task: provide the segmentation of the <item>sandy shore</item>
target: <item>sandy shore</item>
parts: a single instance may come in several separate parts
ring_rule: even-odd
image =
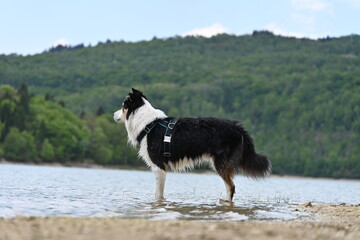
[[[348,240],[360,239],[360,204],[356,205],[318,205],[304,204],[299,206],[293,211],[305,211],[314,217],[306,220],[296,221],[255,221],[233,222],[211,222],[189,221],[150,221],[138,219],[94,218],[66,218],[62,217],[40,218],[24,218],[0,219],[0,239],[5,240],[32,239],[30,240],[45,239],[85,239],[89,240],[94,239],[120,239],[133,240],[152,239],[156,240],[175,239],[185,239],[189,240],[204,239],[219,239],[223,240],[250,239],[324,239],[328,240],[337,239],[350,239]]]

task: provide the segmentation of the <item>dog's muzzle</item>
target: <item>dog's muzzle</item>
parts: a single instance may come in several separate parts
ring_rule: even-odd
[[[114,121],[119,122],[123,121],[123,116],[122,118],[123,113],[122,109],[117,111],[113,114],[113,117]]]

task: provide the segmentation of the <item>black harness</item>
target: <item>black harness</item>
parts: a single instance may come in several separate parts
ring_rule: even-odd
[[[171,120],[167,121],[163,120],[156,120],[146,125],[146,126],[140,133],[137,138],[137,140],[139,143],[140,144],[143,139],[152,129],[158,125],[159,125],[165,128],[166,129],[163,141],[164,145],[164,149],[163,156],[166,157],[171,157],[171,149],[170,147],[172,135],[172,130],[173,130],[175,126],[177,121],[175,120]]]

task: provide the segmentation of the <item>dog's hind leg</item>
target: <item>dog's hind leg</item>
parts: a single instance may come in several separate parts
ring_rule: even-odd
[[[222,165],[218,166],[215,164],[216,171],[217,171],[220,176],[223,180],[225,184],[227,191],[227,201],[232,202],[235,191],[235,185],[233,182],[234,172],[231,166]]]
[[[234,175],[232,172],[223,172],[220,176],[224,181],[226,187],[227,195],[227,201],[232,202],[235,192],[235,185],[232,179],[233,179]]]
[[[156,200],[160,201],[165,200],[164,195],[164,191],[166,176],[166,172],[163,170],[157,167],[154,167],[152,170],[155,176],[156,183],[155,196]]]
[[[227,191],[227,200],[230,202],[232,202],[235,191],[235,184],[233,183],[232,176],[225,176],[223,177],[222,175],[222,178],[224,181]]]

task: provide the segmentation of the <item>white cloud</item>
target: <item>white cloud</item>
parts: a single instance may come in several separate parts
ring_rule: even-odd
[[[307,10],[314,11],[316,12],[325,10],[330,9],[330,4],[322,0],[291,0],[291,3],[294,8],[301,10]]]
[[[70,44],[69,40],[65,38],[62,38],[58,40],[51,46],[55,47],[60,45],[63,46],[69,46]]]
[[[221,24],[217,23],[214,24],[208,27],[200,28],[196,28],[182,34],[182,36],[196,36],[211,37],[216,35],[225,33],[229,33],[229,31],[226,27]]]
[[[271,22],[271,23],[266,26],[265,25],[265,30],[271,31],[272,32],[276,35],[286,36],[291,37],[300,38],[304,38],[317,39],[326,36],[326,34],[322,35],[309,34],[305,34],[297,32],[289,31],[285,30],[279,26],[276,22]]]

